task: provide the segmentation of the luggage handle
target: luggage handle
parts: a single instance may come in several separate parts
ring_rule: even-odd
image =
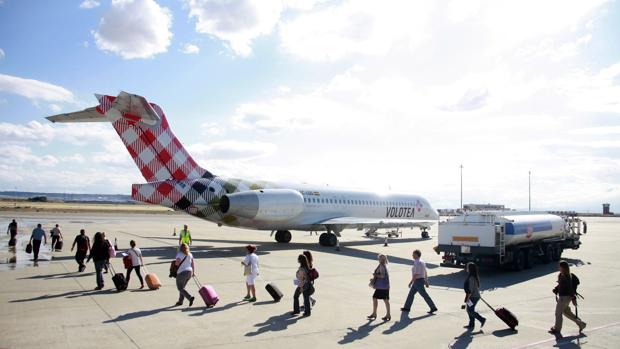
[[[196,284],[199,290],[202,286],[202,285],[199,281],[198,279],[194,274],[192,277]]]
[[[114,276],[116,273],[114,268],[112,264],[113,263],[108,263],[108,267],[110,268],[112,272],[112,276]]]
[[[484,303],[493,311],[495,312],[495,309],[485,300],[481,297],[480,298],[483,302]]]

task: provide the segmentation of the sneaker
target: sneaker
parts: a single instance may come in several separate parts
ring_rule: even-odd
[[[97,286],[99,287],[97,287],[93,290],[100,290],[103,288],[101,287]]]
[[[249,301],[251,298],[251,296],[247,295],[249,296],[246,296],[242,299],[245,301]]]
[[[433,314],[439,310],[436,308],[432,308],[434,309],[430,309],[427,313],[429,314]]]
[[[401,308],[401,311],[404,312],[410,312],[410,309],[408,308]]]
[[[479,322],[481,323],[480,328],[482,328],[486,322],[486,320],[488,319],[484,318]]]
[[[309,317],[312,315],[310,313],[306,313],[304,312],[302,316],[305,317]]]
[[[184,303],[181,302],[177,302],[177,304],[176,302],[174,306],[180,306]]]
[[[144,287],[143,283],[139,289],[143,289]]]
[[[249,299],[248,302],[256,302],[257,298],[256,300],[256,297],[253,297]]]
[[[191,297],[189,301],[189,307],[190,307],[192,306],[195,299],[195,297]]]

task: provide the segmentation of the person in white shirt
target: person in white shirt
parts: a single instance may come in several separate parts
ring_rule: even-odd
[[[420,259],[421,253],[418,249],[413,252],[413,257],[412,278],[409,284],[410,289],[404,307],[400,310],[404,312],[409,312],[413,302],[415,294],[419,292],[430,308],[429,312],[427,313],[432,314],[438,310],[434,303],[428,294],[425,289],[429,287],[427,271],[425,263]]]
[[[55,250],[57,242],[63,239],[61,231],[58,224],[56,224],[54,228],[51,230],[50,234],[52,238],[52,241],[51,250]]]
[[[179,306],[183,304],[184,297],[188,299],[190,308],[192,306],[195,298],[188,293],[185,289],[187,283],[195,274],[195,267],[193,255],[190,253],[189,246],[183,242],[180,247],[180,252],[176,254],[176,259],[175,263],[178,268],[177,271],[176,282],[177,288],[179,291],[179,299],[175,306]]]
[[[132,267],[127,269],[126,276],[126,281],[128,285],[131,273],[134,269],[141,284],[140,290],[144,288],[144,282],[143,278],[141,274],[141,266],[144,265],[141,250],[137,248],[134,240],[131,240],[130,243],[131,248],[126,253],[131,257],[132,263]]]
[[[244,267],[244,274],[246,277],[246,285],[247,293],[243,300],[250,302],[256,302],[256,297],[255,280],[259,273],[259,262],[258,257],[255,252],[257,248],[253,245],[246,246],[247,253],[243,261],[241,262]]]

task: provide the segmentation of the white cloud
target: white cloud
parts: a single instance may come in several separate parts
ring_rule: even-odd
[[[284,6],[282,0],[244,0],[236,1],[214,0],[187,0],[190,18],[196,17],[195,28],[197,32],[211,35],[226,42],[236,55],[245,56],[250,55],[252,51],[251,44],[254,38],[271,33],[279,18]]]
[[[55,113],[59,113],[62,109],[62,107],[60,105],[51,103],[53,104],[49,104],[48,106],[52,112],[53,111]]]
[[[181,49],[181,52],[187,54],[199,54],[200,52],[200,48],[196,45],[188,43],[185,43]]]
[[[125,59],[150,58],[158,54],[166,52],[173,35],[170,30],[172,25],[172,16],[169,9],[161,6],[153,0],[112,0],[111,9],[106,12],[101,19],[97,31],[93,33],[97,47],[102,50],[118,54]]]
[[[72,93],[65,88],[45,82],[32,79],[27,79],[9,75],[0,74],[0,91],[19,95],[35,101],[47,101],[70,102],[74,102],[74,97]]]
[[[0,165],[12,166],[26,164],[36,166],[48,167],[55,166],[59,161],[56,157],[49,155],[39,156],[34,154],[30,148],[25,146],[6,144],[8,145],[0,145],[0,151],[3,155],[0,159]]]
[[[222,135],[226,133],[226,128],[219,123],[213,122],[208,122],[201,124],[202,133],[203,135],[216,136]]]
[[[54,137],[54,129],[48,124],[44,125],[37,121],[30,121],[27,125],[8,123],[0,123],[0,137],[3,143],[14,142],[34,142],[44,144],[49,143]]]
[[[223,141],[206,144],[193,144],[188,147],[188,151],[199,159],[205,162],[212,160],[224,160],[247,159],[270,155],[275,152],[277,148],[274,144],[263,142],[251,142],[230,140],[228,141]]]
[[[6,56],[4,50],[0,48],[0,59],[6,58],[4,57]]]
[[[81,3],[80,3],[79,7],[85,9],[91,9],[100,6],[100,2],[96,0],[85,0]]]

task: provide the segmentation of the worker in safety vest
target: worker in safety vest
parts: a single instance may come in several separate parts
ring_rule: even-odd
[[[184,229],[180,231],[179,240],[179,245],[183,244],[184,243],[188,245],[188,246],[191,245],[192,241],[191,234],[189,230],[187,225],[184,225]]]

